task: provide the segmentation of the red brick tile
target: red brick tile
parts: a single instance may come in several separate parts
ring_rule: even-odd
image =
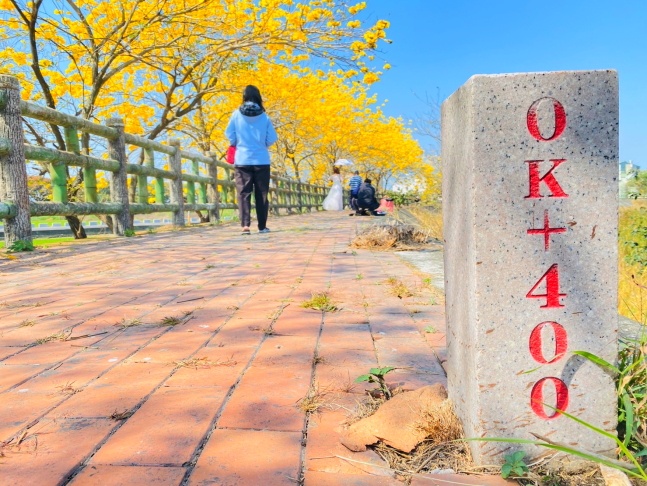
[[[209,336],[201,333],[183,333],[181,337],[176,333],[172,334],[166,333],[154,341],[142,348],[128,359],[129,362],[146,362],[171,363],[174,361],[188,358],[208,341]]]
[[[38,364],[32,365],[28,364],[20,365],[6,365],[0,362],[0,392],[4,391],[18,384],[23,382],[47,368],[48,365],[42,365]]]
[[[343,349],[373,351],[373,341],[370,329],[368,325],[360,324],[344,324],[330,325],[325,323],[320,340],[320,344],[325,347],[334,347],[338,349]]]
[[[373,476],[365,474],[361,475],[351,474],[335,474],[323,472],[311,471],[305,471],[304,486],[400,486],[404,484],[391,477],[385,476]]]
[[[390,366],[410,368],[419,372],[426,372],[442,374],[442,370],[438,361],[432,349],[425,341],[422,337],[414,338],[390,338],[386,338],[375,342],[378,353],[378,357],[380,366]]]
[[[67,398],[65,395],[54,392],[34,392],[27,388],[20,388],[20,389],[0,394],[0,442],[7,439],[15,434],[30,423],[44,415],[50,409]]]
[[[24,446],[19,452],[7,454],[7,458],[3,460],[2,471],[2,484],[8,486],[14,486],[61,484],[81,463],[93,450],[98,443],[105,438],[116,424],[112,420],[98,419],[71,420],[42,421],[30,429],[28,434],[23,442]],[[33,438],[37,434],[37,441]]]
[[[206,358],[206,361],[215,363],[228,361],[235,364],[225,365],[211,365],[209,364],[205,367],[186,367],[178,369],[170,379],[165,384],[165,386],[188,386],[211,387],[215,386],[228,388],[232,386],[240,376],[242,371],[248,363],[255,351],[254,348],[246,346],[224,346],[222,347],[205,347],[196,354],[196,358]]]
[[[7,358],[7,357],[19,352],[23,350],[23,348],[19,347],[0,347],[0,360]]]
[[[391,472],[388,468],[388,464],[384,461],[374,452],[370,450],[358,453],[349,450],[341,444],[340,440],[346,428],[345,423],[349,413],[342,409],[334,411],[324,411],[317,415],[312,416],[309,423],[306,447],[306,459],[305,470],[341,474],[390,476]],[[336,398],[336,402],[352,410],[356,403],[352,396],[345,394]],[[375,465],[369,466],[338,458],[333,456],[338,456]]]
[[[227,392],[224,388],[188,388],[169,387],[159,389],[142,406],[101,448],[93,457],[91,463],[96,464],[142,464],[146,465],[171,464],[180,466],[190,459],[200,441],[207,432]]]
[[[506,480],[498,476],[475,475],[471,476],[467,475],[445,474],[424,474],[424,478],[418,477],[412,479],[411,486],[445,486],[449,484],[455,484],[481,486],[510,486],[518,484],[516,481]]]
[[[259,351],[254,360],[253,366],[256,368],[260,367],[283,366],[290,364],[303,365],[312,365],[316,343],[316,336],[306,337],[308,338],[280,335],[270,335],[263,343]]]
[[[153,467],[131,466],[87,465],[69,484],[76,486],[146,486],[151,484],[162,486],[180,486],[186,471],[183,467]]]
[[[170,374],[173,368],[165,364],[153,363],[148,364],[132,363],[125,363],[117,366],[52,411],[50,415],[54,417],[108,417],[115,411],[122,412],[133,408]]]
[[[304,413],[297,407],[297,402],[306,395],[310,385],[311,373],[311,365],[291,365],[284,367],[267,367],[257,368],[251,367],[246,373],[230,399],[219,421],[219,427],[263,429],[286,431],[299,431],[303,428],[305,417]]]
[[[286,309],[280,316],[274,324],[273,328],[277,333],[294,336],[309,337],[315,337],[319,335],[321,320],[321,313],[303,312],[299,310]]]
[[[219,430],[214,431],[203,451],[189,480],[189,484],[197,486],[216,484],[224,484],[231,486],[261,485],[265,486],[294,485],[299,476],[299,468],[301,433],[297,432],[252,431],[238,430]],[[255,451],[251,455],[250,450]],[[257,446],[263,444],[262,448]]]
[[[79,348],[71,347],[69,342],[52,342],[28,348],[16,355],[2,362],[8,365],[42,365],[53,364],[63,360],[74,354],[79,352]],[[19,349],[11,348],[15,351],[19,351]]]
[[[106,336],[92,346],[102,349],[130,349],[131,351],[147,343],[155,337],[167,332],[167,329],[156,326],[148,325],[141,325],[117,331]]]

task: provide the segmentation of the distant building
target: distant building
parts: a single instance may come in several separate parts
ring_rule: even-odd
[[[635,165],[630,159],[628,162],[619,162],[619,198],[627,198],[627,192],[626,188],[627,184],[631,179],[635,179],[640,171],[640,166]]]

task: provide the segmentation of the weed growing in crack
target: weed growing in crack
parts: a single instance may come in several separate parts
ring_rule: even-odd
[[[182,319],[176,316],[168,316],[161,319],[160,326],[174,326],[180,324],[182,321]]]
[[[137,318],[129,319],[122,318],[122,320],[118,323],[114,325],[117,326],[121,329],[119,330],[124,330],[129,328],[132,327],[136,327],[141,325],[145,323],[141,319]]]
[[[301,305],[301,307],[311,309],[321,310],[323,312],[333,312],[338,310],[338,308],[332,301],[329,295],[329,291],[322,291],[320,292],[313,292],[310,300],[304,301]]]
[[[425,333],[436,333],[437,331],[437,329],[433,326],[429,325],[424,328]]]
[[[71,330],[66,330],[58,332],[37,340],[31,345],[33,346],[40,345],[55,341],[66,341],[73,331]]]
[[[81,388],[77,388],[73,387],[74,381],[69,381],[71,382],[67,382],[63,385],[60,385],[56,387],[59,391],[59,393],[69,396],[73,395],[79,392]]]
[[[329,408],[333,405],[329,396],[329,392],[328,388],[321,390],[318,384],[314,383],[310,388],[304,397],[297,401],[297,407],[307,414],[317,413],[321,408]]]
[[[225,366],[230,367],[236,365],[237,361],[233,360],[233,355],[229,359],[225,360],[210,361],[207,357],[198,358],[194,358],[182,360],[175,361],[171,363],[178,367],[183,368],[206,369],[217,366]]]
[[[30,327],[34,326],[35,322],[34,320],[25,319],[20,323],[18,327],[20,328],[25,327]]]
[[[388,278],[387,283],[392,287],[389,289],[389,293],[401,299],[405,297],[412,297],[416,295],[415,291],[410,288],[403,282],[395,278]]]
[[[393,396],[391,391],[388,386],[385,380],[385,376],[390,372],[397,368],[393,367],[383,367],[381,368],[371,368],[368,374],[362,375],[355,379],[355,383],[369,382],[370,383],[378,383],[378,388],[375,390],[382,393],[387,400]]]

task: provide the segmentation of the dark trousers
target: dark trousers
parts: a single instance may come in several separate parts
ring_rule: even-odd
[[[256,214],[258,222],[258,229],[261,230],[265,229],[268,215],[268,198],[270,179],[270,165],[260,165],[256,166],[235,166],[235,179],[238,195],[239,217],[243,227],[250,227],[251,199],[251,195],[253,191],[254,193]]]
[[[351,209],[356,211],[358,210],[357,203],[357,193],[352,193],[351,191],[350,198],[350,203],[349,205]]]

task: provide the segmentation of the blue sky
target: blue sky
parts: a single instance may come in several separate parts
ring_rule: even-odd
[[[373,19],[383,19],[392,22],[388,34],[394,44],[385,47],[382,55],[393,67],[373,89],[381,98],[390,100],[384,110],[390,115],[410,118],[424,108],[413,93],[435,97],[438,91],[442,101],[474,74],[488,74],[539,71],[602,69],[618,69],[620,82],[620,160],[631,160],[647,170],[647,0],[588,1],[526,1],[495,0],[485,1],[447,0],[441,2],[432,0],[368,0],[366,12]]]

